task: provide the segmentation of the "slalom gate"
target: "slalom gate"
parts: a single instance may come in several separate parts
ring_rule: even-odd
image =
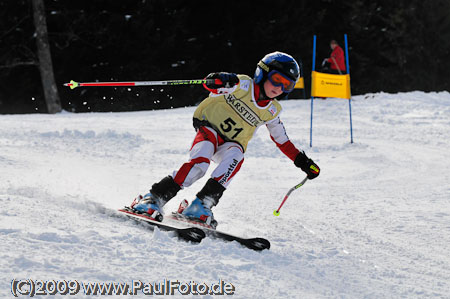
[[[353,143],[352,117],[351,102],[351,94],[350,81],[349,64],[348,45],[347,34],[344,35],[345,41],[345,57],[347,74],[334,74],[322,73],[315,70],[316,52],[316,35],[314,35],[313,44],[313,56],[312,71],[311,94],[311,107],[310,130],[310,147],[312,147],[313,110],[314,98],[320,97],[321,98],[336,98],[347,99],[349,104],[350,128],[350,142]]]

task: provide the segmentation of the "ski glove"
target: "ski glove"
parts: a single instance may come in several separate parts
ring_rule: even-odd
[[[304,152],[300,152],[295,159],[294,164],[299,168],[303,170],[307,175],[308,179],[312,179],[316,178],[319,174],[320,173],[320,169],[316,163],[306,156]]]
[[[221,84],[215,84],[219,82],[217,82],[210,84],[205,84],[206,89],[211,90],[215,90],[219,88],[231,88],[233,87],[239,83],[239,79],[236,74],[232,73],[222,72],[218,72],[220,73],[211,73],[204,79],[219,79],[221,82]]]

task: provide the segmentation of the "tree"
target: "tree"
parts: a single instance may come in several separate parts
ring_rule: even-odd
[[[62,110],[59,96],[55,81],[48,37],[46,19],[44,4],[43,0],[31,0],[33,7],[34,22],[36,30],[36,43],[39,61],[39,67],[44,94],[47,107],[48,113],[56,113]]]

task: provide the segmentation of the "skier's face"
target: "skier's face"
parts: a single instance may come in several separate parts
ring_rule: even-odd
[[[283,93],[282,87],[280,86],[275,86],[269,81],[271,80],[266,80],[264,84],[264,89],[265,93],[268,97],[272,99],[275,98]]]

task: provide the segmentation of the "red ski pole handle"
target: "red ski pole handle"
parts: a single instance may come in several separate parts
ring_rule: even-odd
[[[205,83],[203,85],[204,88],[210,92],[217,93],[217,89],[221,87],[219,86],[223,86],[223,81],[217,78],[215,79],[205,79]],[[219,87],[212,88],[207,85],[213,85],[213,84]]]
[[[223,83],[220,79],[216,78],[217,79],[205,79],[205,81],[204,85],[213,85],[211,84],[219,85],[223,85]]]
[[[215,78],[217,79],[205,79],[204,87],[208,90],[213,90],[213,88],[208,88],[207,85],[211,85],[214,84],[218,86],[227,88],[231,88],[235,85],[238,83],[235,83],[235,84],[228,82],[224,83],[221,79]]]

